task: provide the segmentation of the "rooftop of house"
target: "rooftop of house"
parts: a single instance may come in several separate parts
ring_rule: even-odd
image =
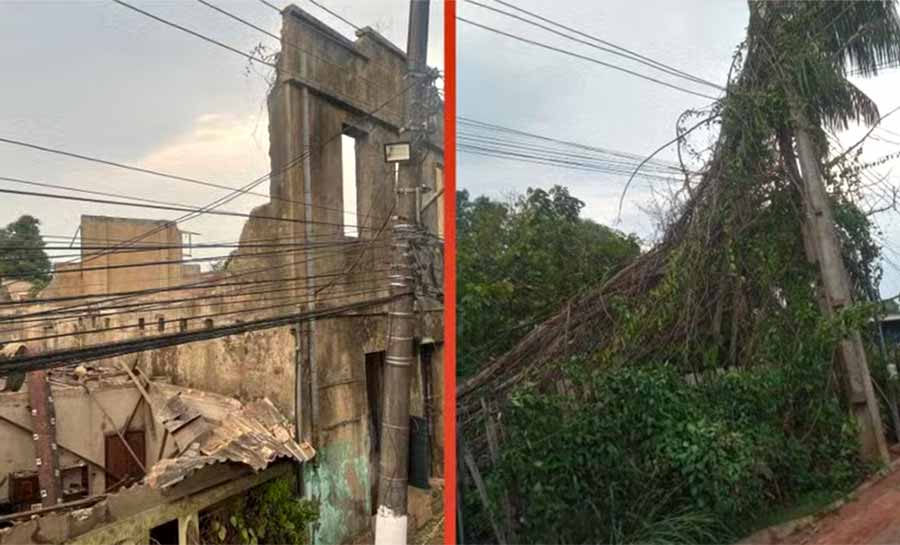
[[[163,491],[177,486],[208,466],[222,464],[246,468],[251,473],[260,472],[281,459],[305,462],[315,457],[315,451],[307,442],[294,440],[291,423],[266,397],[246,404],[232,397],[175,385],[166,377],[147,377],[138,370],[108,363],[99,365],[78,365],[49,370],[48,377],[54,395],[76,395],[114,388],[137,388],[149,408],[154,421],[163,427],[173,448],[168,455],[147,469],[146,476],[130,488],[141,487]],[[29,395],[20,381],[17,391],[0,392],[0,400],[7,396],[17,396],[9,402],[19,403]],[[25,347],[20,343],[11,343],[0,349],[2,356],[18,355]],[[0,522],[17,522],[16,515],[0,517]]]

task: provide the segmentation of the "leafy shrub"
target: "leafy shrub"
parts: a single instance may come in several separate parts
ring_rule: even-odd
[[[834,396],[805,397],[806,388],[827,388],[827,374],[820,365],[806,374],[773,367],[709,374],[696,386],[689,385],[674,367],[663,365],[621,368],[589,374],[588,395],[574,397],[519,391],[502,416],[506,433],[500,462],[488,476],[492,491],[513,490],[523,499],[516,507],[520,517],[520,535],[525,541],[545,543],[631,542],[684,543],[715,542],[740,536],[764,512],[808,491],[848,486],[861,476],[852,428]],[[812,381],[800,388],[797,381]]]
[[[318,508],[313,502],[295,496],[293,478],[286,477],[272,480],[251,490],[248,494],[229,501],[214,510],[205,518],[201,518],[201,532],[204,542],[210,544],[238,544],[255,545],[264,543],[300,545],[308,543],[308,527],[318,519]]]

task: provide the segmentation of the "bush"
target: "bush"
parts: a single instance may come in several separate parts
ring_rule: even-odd
[[[632,367],[591,373],[587,379],[577,365],[578,380],[590,380],[587,394],[576,398],[523,391],[515,395],[503,417],[506,435],[499,463],[487,477],[493,491],[514,490],[514,497],[528,497],[517,505],[523,541],[544,543],[633,542],[684,543],[714,542],[739,537],[767,510],[809,491],[848,486],[861,476],[852,430],[834,395],[805,396],[807,388],[826,387],[828,373],[794,373],[779,367],[708,374],[697,387],[688,384],[673,367],[664,366]],[[814,381],[799,387],[797,381]]]
[[[230,500],[216,509],[212,510],[206,518],[201,518],[201,533],[203,542],[209,544],[239,544],[255,545],[264,543],[302,545],[308,543],[308,527],[318,519],[318,508],[313,502],[295,496],[293,477],[284,477],[273,480],[254,488],[246,495]]]

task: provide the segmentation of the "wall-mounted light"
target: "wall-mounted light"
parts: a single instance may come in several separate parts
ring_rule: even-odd
[[[385,153],[385,161],[388,163],[395,163],[409,161],[411,157],[411,147],[409,142],[398,142],[396,143],[388,143],[384,145]]]

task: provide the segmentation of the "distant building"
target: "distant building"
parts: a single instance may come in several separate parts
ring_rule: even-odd
[[[10,279],[8,280],[0,280],[0,301],[6,300],[9,301],[24,301],[31,298],[31,293],[34,287],[34,283],[24,280]]]
[[[82,215],[79,231],[82,243],[81,260],[55,264],[51,283],[41,291],[39,298],[43,299],[76,295],[108,294],[143,289],[167,288],[181,284],[191,277],[200,275],[199,265],[182,264],[184,248],[182,231],[171,221],[87,215]]]

